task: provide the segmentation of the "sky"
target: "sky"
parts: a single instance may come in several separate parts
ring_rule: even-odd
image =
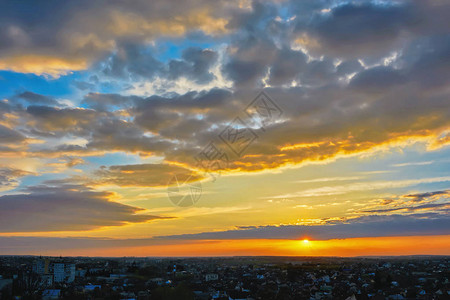
[[[226,256],[239,255],[348,256],[429,254],[450,256],[450,2],[443,0],[404,1],[278,0],[221,0],[217,1],[189,0],[39,1],[0,1],[0,254],[115,256]]]

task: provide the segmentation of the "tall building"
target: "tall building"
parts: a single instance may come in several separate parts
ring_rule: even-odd
[[[36,273],[40,275],[49,274],[49,268],[50,260],[41,258],[36,260],[33,263],[32,269],[34,273]]]
[[[55,263],[53,264],[54,282],[57,282],[55,283],[64,282],[65,280],[65,264],[63,263]]]
[[[53,268],[54,282],[60,283],[61,282],[72,283],[75,279],[75,264],[72,263],[56,262],[53,264]]]
[[[71,263],[67,263],[65,266],[65,268],[66,282],[70,283],[74,281],[75,280],[76,270],[75,264]]]

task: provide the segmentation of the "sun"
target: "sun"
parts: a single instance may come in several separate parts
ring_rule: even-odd
[[[309,240],[308,239],[304,239],[303,242],[304,244],[308,244],[309,242]]]

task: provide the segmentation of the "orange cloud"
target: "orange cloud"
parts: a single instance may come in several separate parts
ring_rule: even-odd
[[[119,11],[115,11],[110,14],[111,22],[108,27],[112,33],[120,36],[125,35],[138,35],[147,37],[149,39],[159,35],[180,36],[193,29],[199,29],[208,34],[214,35],[227,33],[226,24],[229,22],[223,18],[214,18],[207,9],[201,9],[203,10],[193,11],[183,15],[179,15],[168,18],[159,19],[155,18],[150,20],[143,15],[126,13]]]
[[[77,71],[85,69],[88,67],[88,62],[83,59],[58,57],[57,56],[33,54],[25,54],[21,55],[11,55],[0,58],[0,69],[23,73],[32,73],[38,75],[47,75],[56,78],[62,75],[66,75],[73,71]]]

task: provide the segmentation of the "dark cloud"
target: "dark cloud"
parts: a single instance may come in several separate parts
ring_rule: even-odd
[[[145,136],[143,131],[133,123],[114,118],[105,118],[96,122],[95,127],[91,128],[91,136],[90,141],[86,144],[87,149],[94,150],[105,150],[103,151],[120,150],[136,153],[137,152],[161,154],[166,149],[171,148],[172,143],[158,138],[149,137]]]
[[[245,87],[249,88],[257,86],[261,86],[261,80],[266,74],[269,67],[276,57],[278,51],[273,41],[268,38],[265,34],[259,32],[250,34],[242,38],[239,38],[233,42],[234,43],[228,47],[231,53],[222,67],[223,72],[229,79],[233,81],[236,86],[244,88]],[[294,61],[297,59],[293,53],[291,57]]]
[[[362,71],[353,77],[350,83],[350,87],[358,89],[369,92],[382,92],[382,90],[401,85],[406,82],[405,80],[400,72],[390,67],[376,67],[366,70]]]
[[[304,226],[300,225],[262,226],[254,228],[200,233],[196,234],[187,234],[158,237],[164,239],[178,239],[187,240],[191,239],[200,240],[235,239],[300,239],[306,237],[315,240],[322,240],[367,237],[396,236],[444,235],[450,234],[450,218],[446,216],[430,214],[423,215],[416,215],[415,217],[398,215],[361,217],[347,222],[341,222],[334,224]]]
[[[450,76],[450,31],[449,33],[440,35],[434,35],[427,37],[423,37],[418,39],[405,48],[404,54],[399,59],[399,63],[403,68],[406,75],[410,81],[421,86],[426,89],[433,89],[447,85],[448,85]]]
[[[216,78],[211,71],[212,66],[217,62],[218,56],[217,52],[210,49],[203,49],[196,47],[191,47],[184,49],[180,59],[173,59],[166,63],[161,62],[154,57],[154,52],[158,51],[152,47],[133,44],[125,44],[108,59],[103,67],[103,73],[108,76],[125,80],[151,80],[157,77],[173,80],[183,77],[199,84],[207,83]]]
[[[296,79],[297,75],[305,69],[307,60],[306,55],[302,52],[298,51],[294,51],[287,49],[283,49],[278,52],[277,57],[271,66],[270,71],[269,84],[277,86],[284,84],[290,84],[292,80]]]
[[[50,97],[35,93],[29,91],[25,91],[17,95],[16,98],[21,99],[32,105],[57,105],[60,103],[54,99]]]
[[[33,105],[27,107],[27,113],[31,115],[36,121],[33,128],[38,130],[56,133],[69,132],[74,133],[83,134],[97,115],[95,111],[78,108],[65,108],[61,109],[56,107],[46,106],[37,106]]]
[[[227,25],[227,29],[228,28],[246,33],[252,34],[260,30],[265,24],[267,20],[271,20],[277,16],[277,10],[275,6],[269,1],[264,2],[260,1],[251,1],[251,10],[238,11],[234,11],[234,13],[231,17],[231,19]]]
[[[439,1],[405,1],[381,4],[374,1],[369,1],[334,3],[319,1],[310,18],[298,18],[296,26],[296,32],[307,39],[306,47],[317,55],[326,55],[344,58],[379,58],[399,49],[411,41],[415,40],[418,36],[439,34],[449,34],[449,4]],[[312,6],[306,9],[314,9]]]
[[[184,120],[190,117],[194,117],[199,114],[203,114],[208,118],[210,111],[213,115],[216,110],[224,109],[228,106],[232,99],[232,93],[228,91],[219,89],[213,89],[206,92],[190,92],[183,95],[176,95],[164,97],[158,96],[152,96],[136,103],[136,105],[132,110],[136,124],[144,128],[153,132],[157,132],[161,129],[166,129],[175,126]],[[216,121],[220,121],[220,119],[213,119],[212,122]]]
[[[313,15],[312,21],[305,24],[303,19],[300,19],[297,25],[297,31],[305,33],[317,41],[318,45],[315,46],[319,52],[343,57],[379,55],[381,53],[385,54],[397,47],[401,45],[401,35],[403,31],[420,21],[416,7],[405,3],[388,5],[380,5],[369,2],[363,2],[361,3],[350,3],[336,6],[328,13],[317,14]]]
[[[78,88],[78,89],[83,91],[90,90],[95,90],[95,85],[91,83],[83,81],[79,81],[75,80],[73,83],[74,86]]]
[[[105,226],[120,226],[130,223],[146,222],[157,219],[164,219],[164,217],[154,216],[143,213],[144,209],[111,201],[112,193],[108,192],[98,192],[82,186],[68,185],[64,186],[42,186],[28,187],[25,194],[5,195],[0,197],[0,232],[7,232],[65,231],[90,230]]]
[[[420,193],[416,194],[412,194],[404,195],[405,198],[407,198],[411,199],[412,202],[422,202],[427,199],[437,197],[445,196],[450,197],[450,191],[434,191],[432,192]]]
[[[122,109],[131,106],[134,102],[139,100],[139,97],[125,96],[114,94],[89,93],[83,98],[82,104],[99,111],[105,111],[118,109]]]
[[[362,211],[362,212],[367,213],[385,213],[402,211],[413,212],[424,210],[443,210],[447,212],[450,212],[450,203],[434,203],[430,204],[426,204],[409,207],[403,207],[405,206],[386,209],[379,209]]]
[[[363,66],[361,64],[358,60],[352,59],[354,60],[349,60],[341,62],[337,67],[336,70],[337,75],[341,76],[344,75],[348,75],[350,74],[357,73],[363,70]]]
[[[255,86],[258,82],[263,76],[267,69],[265,64],[261,64],[255,61],[245,61],[237,59],[233,59],[228,63],[224,66],[224,71],[227,76],[236,84],[243,85],[250,85]]]
[[[325,58],[321,60],[314,60],[306,65],[304,71],[299,74],[297,81],[304,85],[320,87],[321,86],[333,84],[333,83],[337,78],[337,74],[332,60]]]
[[[151,79],[158,75],[162,75],[165,71],[165,66],[161,62],[154,58],[151,49],[134,44],[121,45],[121,48],[117,50],[115,54],[111,56],[103,70],[105,75],[127,79],[137,79],[142,78]]]
[[[426,211],[431,212],[447,214],[450,210],[450,191],[446,190],[444,191],[437,191],[413,194],[402,195],[394,198],[380,200],[381,208],[377,204],[375,208],[361,210],[360,213],[377,214],[389,214],[394,212],[406,214],[415,214]]]
[[[19,132],[15,130],[2,125],[0,125],[0,144],[4,144],[18,143],[24,141],[26,137],[22,134]]]
[[[192,48],[192,47],[183,51],[182,56],[183,60],[173,60],[169,62],[169,74],[168,79],[176,79],[183,76],[200,84],[209,82],[216,77],[209,71],[218,58],[218,54],[214,51],[209,49]]]

